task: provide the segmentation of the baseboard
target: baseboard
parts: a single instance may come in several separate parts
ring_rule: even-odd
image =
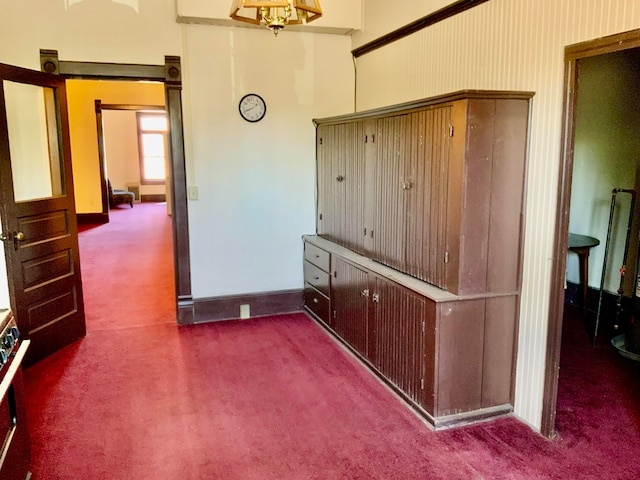
[[[140,198],[141,202],[161,203],[166,201],[166,195],[164,194],[142,194]]]
[[[81,213],[76,215],[78,224],[104,224],[108,223],[109,219],[108,214],[104,213]]]
[[[255,317],[300,312],[303,308],[303,289],[289,290],[207,298],[195,299],[193,307],[193,323],[201,323],[237,319],[241,318],[240,307],[248,304],[249,314],[248,318]]]

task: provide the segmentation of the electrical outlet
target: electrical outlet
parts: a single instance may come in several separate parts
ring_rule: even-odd
[[[189,200],[198,200],[199,195],[198,194],[198,187],[196,186],[188,186],[188,196]]]
[[[250,318],[250,305],[248,304],[244,304],[240,305],[240,318],[242,319],[246,319]]]

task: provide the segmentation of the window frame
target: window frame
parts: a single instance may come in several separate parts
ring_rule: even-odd
[[[167,148],[168,118],[166,111],[136,111],[136,121],[138,145],[138,153],[140,176],[140,185],[166,185]],[[143,143],[142,139],[144,134],[161,134],[163,138],[164,157],[163,158],[165,170],[165,176],[162,180],[148,179],[146,177],[144,160]],[[167,122],[167,128],[164,130],[143,130],[141,126],[141,118],[144,117],[163,117]]]

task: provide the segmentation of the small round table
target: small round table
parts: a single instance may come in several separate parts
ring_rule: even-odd
[[[583,235],[569,233],[568,247],[569,251],[576,253],[579,258],[579,271],[580,283],[582,287],[583,300],[582,304],[583,308],[583,314],[586,315],[586,311],[588,286],[588,264],[589,250],[601,243],[597,238]]]

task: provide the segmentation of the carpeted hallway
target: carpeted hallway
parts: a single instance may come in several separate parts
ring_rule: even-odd
[[[88,333],[85,338],[25,371],[33,480],[76,479],[108,480],[149,479],[213,479],[236,480],[271,479],[633,479],[640,478],[640,368],[606,348],[591,349],[579,316],[570,311],[566,316],[558,410],[558,439],[547,441],[513,418],[434,433],[304,313],[257,319],[184,327],[175,324],[170,223],[164,205],[138,204],[132,209],[115,209],[110,224],[84,230],[79,236]]]

